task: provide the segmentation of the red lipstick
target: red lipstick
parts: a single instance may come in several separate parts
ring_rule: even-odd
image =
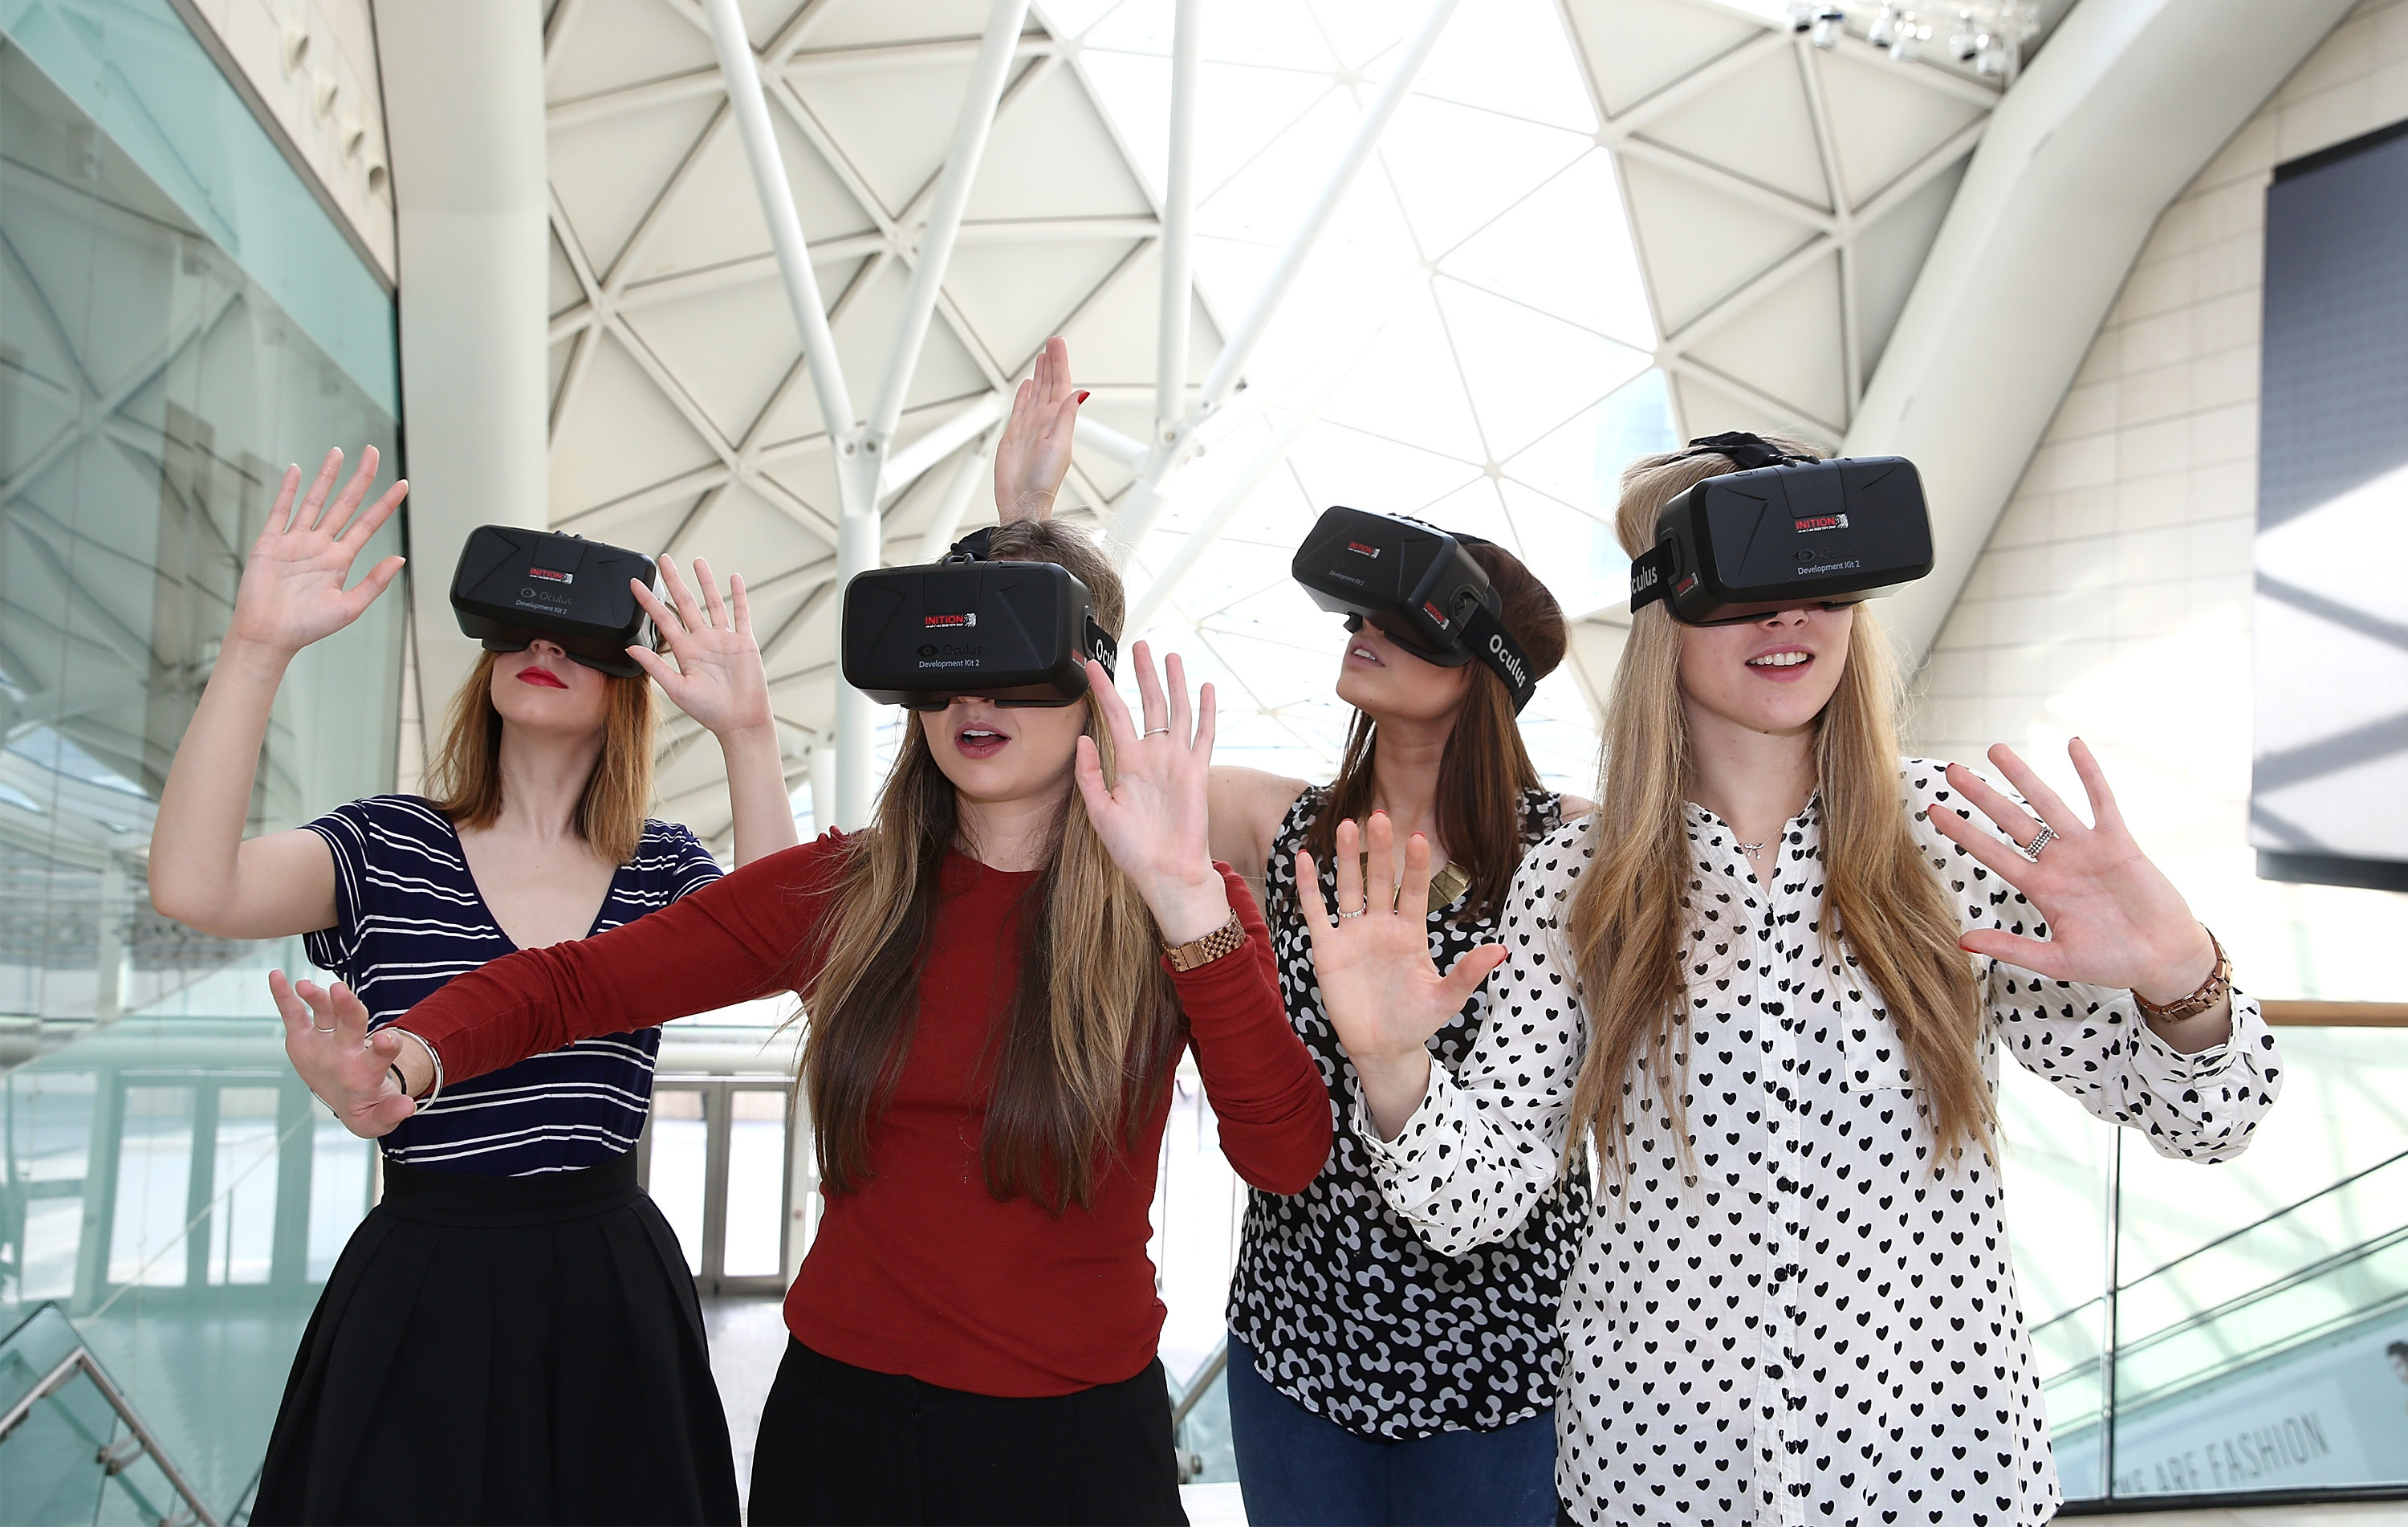
[[[538,686],[566,690],[569,687],[560,677],[544,668],[531,666],[518,672],[517,678],[520,682]]]

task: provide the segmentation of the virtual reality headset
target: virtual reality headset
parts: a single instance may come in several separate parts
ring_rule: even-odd
[[[1090,589],[1067,569],[1049,562],[983,559],[990,530],[964,539],[942,563],[864,571],[846,587],[841,617],[841,666],[845,681],[875,700],[922,711],[941,711],[956,697],[980,697],[1003,706],[1061,707],[1076,703],[1089,692],[1085,662],[1093,657],[1111,674],[1116,666],[1117,642],[1095,619]]]
[[[1788,609],[1855,602],[1885,594],[1928,574],[1934,564],[1929,523],[1919,475],[1913,463],[1901,457],[1816,459],[1792,457],[1753,434],[1729,434],[1693,440],[1688,454],[1725,454],[1743,469],[1704,479],[1665,505],[1658,514],[1656,546],[1631,564],[1630,612],[1662,599],[1676,621],[1694,627],[1741,623]]]
[[[639,553],[583,538],[510,526],[483,526],[469,534],[455,569],[450,596],[461,630],[493,652],[521,652],[539,637],[559,643],[572,660],[606,673],[635,678],[644,671],[625,654],[629,645],[652,645],[644,639],[647,617],[630,591],[630,579],[652,587],[656,574],[654,560]]]
[[[1324,512],[1292,560],[1292,574],[1320,608],[1374,625],[1398,644],[1431,664],[1453,668],[1478,659],[1507,684],[1517,714],[1535,692],[1539,676],[1528,656],[1498,619],[1502,602],[1484,569],[1465,548],[1488,543],[1477,538],[1452,534],[1412,519],[1334,506]]]

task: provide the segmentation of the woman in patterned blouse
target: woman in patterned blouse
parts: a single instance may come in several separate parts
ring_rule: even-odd
[[[2023,796],[2006,797],[1962,766],[1898,758],[1889,652],[1866,606],[1796,609],[1726,627],[1682,628],[1659,603],[1635,616],[1608,715],[1601,809],[1527,855],[1511,894],[1502,942],[1438,974],[1412,929],[1380,908],[1333,923],[1316,897],[1306,900],[1323,999],[1364,1084],[1353,1124],[1391,1204],[1449,1254],[1509,1236],[1588,1145],[1603,1162],[1598,1205],[1568,1283],[1557,1483],[1568,1520],[1599,1523],[2032,1522],[2049,1519],[2060,1497],[2009,1255],[1991,1103],[2000,1047],[2105,1120],[2135,1129],[2162,1155],[2214,1162],[2239,1154],[2279,1088],[2278,1058],[2255,1002],[2230,990],[2221,950],[2129,836],[2095,759],[2077,740],[2071,756],[2089,796],[2088,827],[2006,747],[1990,756]],[[1634,555],[1648,545],[1660,506],[1731,460],[1696,450],[1640,460],[1625,476],[1619,531]],[[1498,964],[1488,1028],[1457,1071],[1428,1066],[1421,1039]],[[1363,908],[1351,826],[1338,839],[1338,909]],[[1373,819],[1369,873],[1388,873],[1394,834]],[[1404,851],[1409,897],[1428,861],[1418,839]]]
[[[1530,1214],[1498,1244],[1441,1250],[1382,1201],[1368,1151],[1341,1127],[1327,1162],[1301,1194],[1251,1191],[1228,1302],[1227,1393],[1238,1469],[1249,1520],[1255,1523],[1549,1522],[1555,1511],[1554,1462],[1561,1287],[1590,1203],[1584,1169],[1551,1184]],[[1426,832],[1446,862],[1436,890],[1413,898],[1429,958],[1448,964],[1496,935],[1508,886],[1525,852],[1590,804],[1543,788],[1523,745],[1507,687],[1480,663],[1445,668],[1416,656],[1370,623],[1351,621],[1336,694],[1356,711],[1338,780],[1325,786],[1254,770],[1215,765],[1210,781],[1212,855],[1237,867],[1262,898],[1289,1017],[1315,1061],[1340,1121],[1357,1092],[1352,1068],[1319,1004],[1294,873],[1295,850],[1310,844],[1326,866],[1338,818],[1374,811]],[[1022,387],[996,454],[997,511],[1005,520],[1045,516],[1067,469],[1079,395],[1056,338]],[[1501,618],[1542,675],[1561,662],[1568,632],[1553,596],[1511,553],[1488,544],[1470,546],[1502,598]],[[1424,1042],[1440,1070],[1459,1064],[1483,1030],[1487,1001],[1471,990]]]

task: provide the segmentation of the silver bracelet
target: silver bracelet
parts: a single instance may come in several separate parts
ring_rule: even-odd
[[[443,1060],[436,1047],[424,1038],[408,1030],[395,1027],[390,1030],[418,1043],[429,1057],[433,1073],[433,1085],[423,1099],[412,1099],[423,1107],[432,1106],[442,1091],[445,1078]]]

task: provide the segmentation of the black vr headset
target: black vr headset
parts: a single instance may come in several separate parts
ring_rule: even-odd
[[[1928,574],[1934,566],[1930,529],[1918,473],[1911,461],[1899,457],[1817,459],[1790,456],[1754,434],[1733,433],[1692,440],[1687,454],[1721,454],[1742,469],[1704,479],[1669,502],[1658,513],[1656,546],[1631,564],[1630,612],[1663,599],[1674,619],[1689,626],[1736,624],[1800,606],[1847,604],[1887,593]]]
[[[1489,543],[1471,536],[1455,535],[1411,519],[1334,506],[1326,511],[1292,560],[1292,574],[1322,609],[1348,615],[1350,631],[1367,620],[1411,653],[1435,665],[1455,668],[1476,658],[1499,675],[1510,690],[1517,715],[1535,692],[1539,677],[1528,656],[1498,619],[1502,602],[1484,569],[1464,548]]]
[[[1091,591],[1067,569],[1048,562],[984,559],[992,529],[964,538],[941,563],[864,571],[846,587],[841,617],[841,666],[845,681],[876,701],[928,712],[943,710],[955,697],[983,697],[1001,706],[1055,708],[1076,704],[1089,690],[1085,663],[1091,656],[1111,674],[1116,667],[1116,641],[1094,619]]]
[[[628,586],[631,579],[651,586],[656,578],[653,559],[639,553],[579,537],[509,526],[484,526],[470,533],[456,567],[450,596],[461,630],[493,652],[523,651],[539,637],[559,643],[573,661],[609,674],[635,678],[644,671],[625,655],[627,646],[645,644],[646,615]]]

